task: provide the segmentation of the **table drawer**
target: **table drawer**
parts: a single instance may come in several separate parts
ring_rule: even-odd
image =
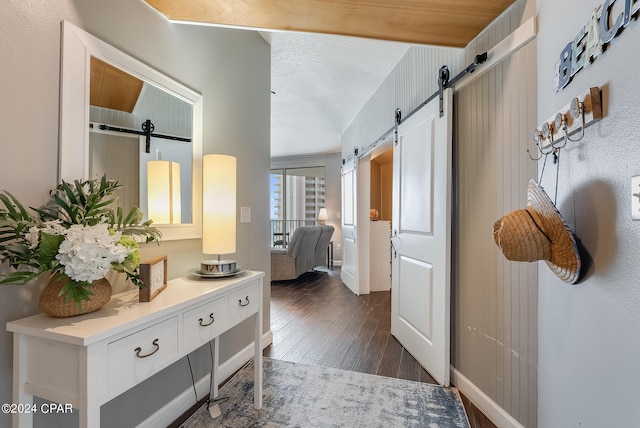
[[[228,323],[228,304],[227,296],[224,296],[190,310],[184,313],[183,322],[183,336],[185,351],[188,352],[208,342],[219,335],[227,329]]]
[[[229,325],[234,326],[258,311],[258,282],[254,282],[249,285],[229,294]]]
[[[108,344],[107,354],[108,362],[108,393],[116,393],[123,391],[149,377],[166,366],[178,355],[178,317],[173,317]]]

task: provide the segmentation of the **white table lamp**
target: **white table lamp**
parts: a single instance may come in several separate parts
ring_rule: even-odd
[[[204,155],[203,163],[203,254],[217,254],[217,260],[206,260],[201,263],[201,274],[217,274],[232,273],[236,271],[236,262],[232,260],[221,260],[220,255],[236,253],[236,158],[228,155]]]

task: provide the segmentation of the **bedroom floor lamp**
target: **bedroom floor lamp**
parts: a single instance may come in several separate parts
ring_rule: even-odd
[[[221,260],[221,255],[235,253],[236,249],[236,158],[232,156],[211,154],[203,156],[203,254],[216,254],[218,259],[201,261],[201,273],[215,275],[233,274],[237,268],[235,260]]]

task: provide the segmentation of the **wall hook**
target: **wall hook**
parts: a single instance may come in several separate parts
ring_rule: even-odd
[[[556,146],[552,144],[556,149],[560,149],[565,147],[567,142],[567,140],[569,140],[568,136],[567,131],[567,122],[568,122],[566,114],[560,112],[556,114],[555,123],[555,129],[558,130],[562,129],[563,130],[565,135],[564,144],[561,146]]]
[[[532,161],[537,161],[541,159],[544,155],[539,144],[536,144],[536,145],[538,149],[539,155],[537,158],[532,157],[530,151],[528,148],[526,151],[529,157]]]
[[[577,98],[573,98],[570,105],[570,113],[573,118],[580,116],[581,120],[581,128],[580,137],[576,139],[571,139],[568,133],[566,123],[564,129],[566,139],[573,142],[577,142],[583,139],[585,134],[585,110],[584,103]]]
[[[572,99],[570,103],[562,108],[553,116],[539,126],[534,131],[534,141],[538,147],[540,155],[536,158],[529,153],[529,157],[533,160],[539,160],[543,155],[553,154],[555,158],[559,154],[559,150],[565,147],[568,141],[577,142],[582,140],[585,136],[585,128],[598,121],[603,117],[602,98],[602,94],[599,87],[592,87],[580,95]],[[579,133],[578,138],[571,138],[570,135]],[[548,139],[548,143],[543,142]]]
[[[544,139],[548,139],[550,144],[551,150],[551,151],[547,153],[547,154],[553,151],[553,149],[557,147],[554,145],[555,141],[554,132],[554,124],[553,124],[549,122],[545,122],[542,126],[542,135]]]
[[[526,150],[528,155],[532,161],[537,161],[541,159],[543,155],[541,147],[540,142],[543,138],[541,132],[536,128],[533,132],[533,140],[536,145],[537,149],[538,149],[539,155],[537,158],[532,157],[529,149]]]
[[[539,155],[536,159],[531,154],[529,149],[527,149],[527,153],[531,160],[536,161],[540,160],[544,156],[551,154],[553,150],[553,148],[546,152],[542,149],[542,143],[546,138],[540,130],[536,128],[533,132],[532,137],[533,140],[536,145]]]

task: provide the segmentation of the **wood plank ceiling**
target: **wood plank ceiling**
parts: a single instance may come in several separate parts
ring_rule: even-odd
[[[90,105],[100,107],[132,113],[137,101],[143,86],[143,81],[134,77],[123,71],[94,57],[91,57],[90,64]]]
[[[144,0],[171,21],[183,21],[257,29],[268,29],[333,34],[450,47],[464,47],[491,22],[511,5],[516,0],[283,0]]]

